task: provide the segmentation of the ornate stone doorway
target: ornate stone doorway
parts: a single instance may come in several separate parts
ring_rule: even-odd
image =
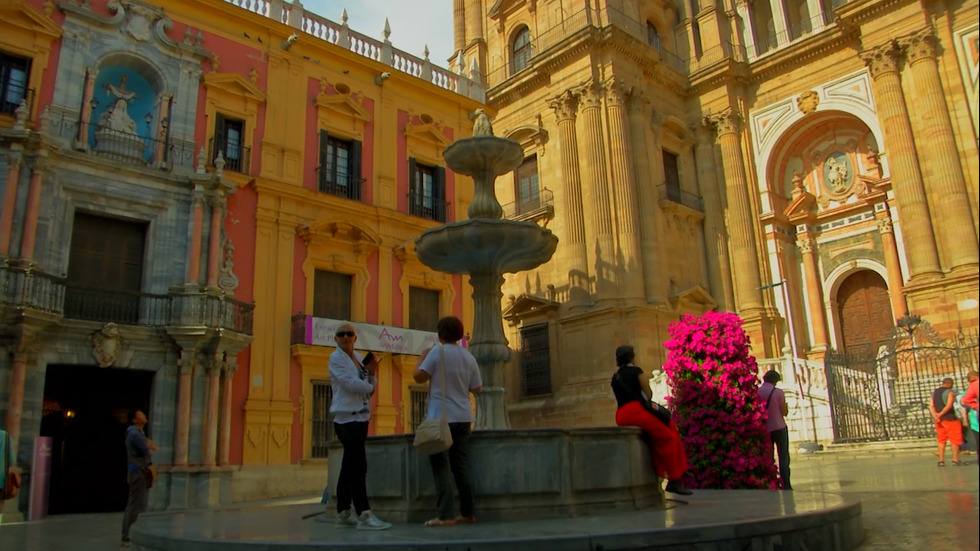
[[[847,277],[838,290],[839,317],[841,330],[841,348],[849,353],[874,353],[880,344],[890,338],[894,324],[894,318],[885,281],[875,272],[868,270],[862,270]]]

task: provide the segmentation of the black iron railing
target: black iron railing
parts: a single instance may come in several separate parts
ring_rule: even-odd
[[[361,185],[365,179],[355,177],[355,175],[342,171],[331,171],[324,167],[317,167],[318,191],[336,196],[360,201],[361,197]]]
[[[427,196],[415,193],[409,193],[409,214],[440,222],[446,222],[449,209],[449,202],[440,198]]]
[[[545,188],[539,190],[537,195],[503,205],[503,217],[511,219],[518,219],[532,217],[537,214],[546,214],[553,211],[554,205],[554,196],[552,191]]]
[[[698,195],[683,191],[679,187],[668,184],[662,184],[659,188],[659,199],[673,202],[703,213],[704,211],[702,198]]]
[[[15,116],[22,102],[24,102],[28,111],[27,110],[27,117],[29,121],[32,117],[35,95],[35,90],[32,88],[25,88],[9,82],[6,97],[0,99],[0,114]]]
[[[35,310],[62,316],[69,319],[104,322],[151,327],[180,326],[202,326],[226,329],[245,334],[252,334],[254,305],[227,296],[205,293],[166,295],[98,288],[80,285],[74,282],[36,270],[9,266],[0,266],[0,306]]]
[[[329,380],[311,380],[313,396],[312,405],[311,448],[311,458],[327,458],[329,443],[335,439],[333,423],[329,411],[332,400],[332,387]]]
[[[241,173],[246,175],[250,174],[250,166],[251,148],[239,145],[231,147],[228,143],[222,144],[217,143],[213,137],[209,141],[208,165],[214,167],[220,151],[225,162],[223,170]]]
[[[190,143],[178,145],[163,133],[155,139],[149,127],[143,135],[110,129],[106,126],[76,118],[61,115],[50,121],[49,131],[63,139],[71,142],[76,149],[87,151],[98,157],[121,163],[150,167],[168,171],[178,166],[188,168],[192,166],[195,158],[194,144]]]

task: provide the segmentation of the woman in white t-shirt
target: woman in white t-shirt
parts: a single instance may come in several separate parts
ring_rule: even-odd
[[[444,407],[454,444],[447,451],[429,456],[435,482],[439,515],[425,522],[425,526],[450,526],[454,524],[475,524],[474,502],[467,464],[472,418],[469,394],[479,392],[483,386],[477,361],[469,351],[456,344],[464,335],[463,324],[458,318],[450,316],[440,319],[437,325],[437,331],[440,344],[426,351],[421,356],[413,379],[420,384],[429,382],[429,396],[426,419],[440,419]],[[454,504],[450,470],[458,488],[460,503],[460,515],[454,518]],[[445,389],[443,383],[442,365],[445,369]]]

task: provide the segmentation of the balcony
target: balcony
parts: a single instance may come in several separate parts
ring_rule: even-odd
[[[174,326],[201,326],[224,329],[248,335],[252,334],[254,305],[221,295],[205,293],[163,295],[138,292],[127,292],[116,289],[101,289],[79,285],[62,278],[34,270],[0,265],[0,306],[14,309],[18,311],[33,310],[62,317],[68,319],[158,328]]]
[[[554,218],[554,199],[553,192],[544,187],[539,192],[537,196],[521,201],[517,201],[509,203],[503,206],[503,217],[508,219],[529,221],[544,220],[544,225]]]
[[[317,167],[317,173],[318,189],[320,192],[357,201],[361,201],[361,185],[366,180],[362,178],[353,179],[351,174],[340,171],[335,172],[328,170],[323,167]]]
[[[195,157],[194,144],[190,143],[179,145],[172,141],[167,131],[166,120],[162,125],[162,134],[154,139],[149,124],[144,135],[119,131],[78,118],[63,115],[46,122],[48,131],[65,143],[65,149],[74,148],[117,163],[170,171],[177,167],[192,168]]]
[[[449,202],[439,198],[415,193],[409,193],[409,214],[444,223],[446,222],[450,204]]]
[[[214,168],[219,152],[221,153],[225,163],[223,169],[225,171],[236,172],[247,175],[251,175],[250,166],[251,148],[238,145],[222,144],[216,144],[214,137],[209,140],[208,153],[208,165]]]
[[[659,199],[661,206],[680,205],[689,209],[703,214],[704,210],[702,198],[698,195],[683,191],[677,186],[667,184],[663,184],[658,188],[659,194]]]
[[[16,117],[16,112],[23,102],[27,109],[26,120],[31,120],[32,116],[35,97],[35,90],[31,88],[26,88],[20,87],[13,83],[9,83],[6,98],[0,99],[0,114],[8,115]]]

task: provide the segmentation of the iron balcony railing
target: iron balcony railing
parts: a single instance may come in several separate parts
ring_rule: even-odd
[[[118,131],[105,126],[66,114],[48,121],[48,131],[57,136],[69,147],[88,152],[98,157],[120,163],[154,168],[170,172],[176,167],[191,168],[196,157],[193,143],[178,145],[169,136],[164,125],[163,132],[157,138],[153,137],[153,131],[148,127],[143,134]]]
[[[70,319],[152,327],[179,326],[202,326],[226,329],[245,334],[252,334],[254,305],[227,296],[204,293],[165,295],[89,287],[36,270],[0,265],[0,306],[41,311],[61,316]]]
[[[446,222],[450,203],[440,198],[413,193],[409,193],[409,214],[440,222]]]
[[[8,85],[6,97],[0,98],[0,114],[4,114],[12,116],[16,116],[16,112],[23,101],[28,111],[26,115],[28,120],[32,118],[35,95],[35,90],[32,88],[25,88],[11,83]]]
[[[333,172],[322,167],[317,167],[317,172],[318,190],[321,192],[358,201],[361,200],[361,185],[365,180],[362,178],[356,178],[351,174],[344,171],[339,171]]]
[[[225,163],[223,170],[228,171],[237,172],[243,174],[250,175],[250,166],[251,148],[240,145],[236,146],[231,146],[227,144],[218,144],[213,137],[209,141],[208,165],[214,167],[219,151],[222,155]]]
[[[503,217],[510,219],[524,219],[552,215],[554,208],[554,196],[552,191],[546,188],[541,188],[536,196],[516,201],[503,205]]]
[[[306,327],[309,316],[300,313],[291,317],[291,335],[290,344],[306,344]]]
[[[679,204],[702,213],[704,212],[703,202],[700,196],[682,190],[678,187],[666,184],[662,184],[659,188],[659,199],[662,201],[670,201],[674,203]]]

